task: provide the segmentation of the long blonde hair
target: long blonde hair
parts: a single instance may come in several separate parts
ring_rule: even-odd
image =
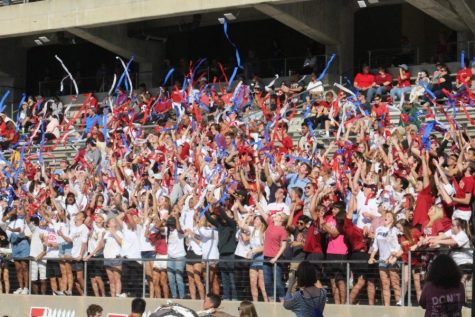
[[[427,225],[428,228],[432,227],[435,221],[441,219],[443,219],[444,215],[442,208],[438,206],[432,206],[431,209],[433,209],[433,211],[432,218],[430,214],[429,215],[429,221]],[[429,211],[430,213],[430,210]]]

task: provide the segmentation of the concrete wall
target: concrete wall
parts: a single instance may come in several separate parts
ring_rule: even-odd
[[[228,8],[236,8],[250,6],[261,2],[272,3],[279,3],[283,0],[208,0],[204,1],[192,0],[86,0],[45,0],[32,3],[0,7],[0,37],[11,37],[28,34],[36,34],[42,32],[48,32],[77,27],[92,27],[125,23],[159,18],[185,15]]]
[[[100,304],[104,309],[104,317],[109,313],[118,313],[129,314],[131,299],[93,298],[95,297],[66,297],[44,296],[8,295],[0,295],[0,313],[2,316],[15,317],[23,317],[28,316],[31,307],[47,307],[55,309],[74,309],[78,317],[85,316],[85,311],[89,304]],[[424,316],[424,311],[416,307],[388,307],[376,306],[372,307],[363,305],[352,306],[346,305],[327,305],[324,312],[325,316],[346,317],[354,316],[377,317],[401,317],[405,316],[418,317]],[[266,317],[293,317],[294,313],[284,310],[280,303],[257,303],[256,306],[259,316]],[[234,316],[238,315],[238,309],[239,302],[223,302],[223,310]],[[153,311],[157,307],[166,303],[166,300],[153,300],[147,299],[147,311]],[[185,300],[176,302],[197,310],[202,306],[200,301]],[[470,316],[470,310],[464,308],[463,315],[465,317]]]

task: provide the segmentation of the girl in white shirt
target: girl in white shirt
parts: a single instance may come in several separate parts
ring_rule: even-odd
[[[25,258],[29,256],[30,250],[30,245],[27,237],[32,235],[24,219],[26,214],[24,210],[20,209],[16,206],[13,206],[13,209],[6,215],[2,219],[5,224],[6,222],[6,231],[12,246],[12,254],[13,258]],[[14,260],[14,261],[19,287],[13,294],[28,294],[29,292],[28,288],[29,276],[28,261],[24,260]]]
[[[441,245],[448,246],[455,249],[450,254],[453,259],[462,272],[463,274],[462,279],[462,283],[465,283],[467,279],[471,274],[473,259],[473,250],[471,242],[470,230],[467,221],[459,218],[452,219],[452,228],[443,234],[429,238],[430,246],[436,246]]]
[[[95,261],[90,261],[87,266],[90,279],[93,290],[96,297],[106,297],[104,282],[102,278],[104,267],[103,261],[98,259],[104,258],[102,249],[96,251],[99,244],[103,239],[106,233],[106,228],[105,230],[104,225],[106,218],[105,214],[101,213],[96,213],[94,221],[89,235],[88,248],[88,254],[83,260],[88,261],[94,256]]]
[[[198,225],[194,227],[192,232],[191,230],[187,231],[188,236],[196,241],[200,245],[202,254],[202,259],[204,263],[208,263],[210,275],[209,274],[211,288],[214,294],[220,294],[220,289],[218,277],[218,270],[217,263],[219,260],[219,254],[218,245],[219,239],[218,232],[214,226],[209,223],[204,216],[199,221]]]
[[[398,257],[402,256],[402,250],[398,241],[398,231],[395,226],[396,222],[395,215],[388,211],[384,216],[384,224],[376,229],[372,250],[368,263],[372,264],[376,262],[375,257],[379,251],[379,270],[383,291],[384,305],[389,307],[391,296],[391,287],[393,288],[396,301],[399,303],[400,299],[400,278],[396,262]]]
[[[123,235],[118,229],[116,218],[111,218],[107,220],[107,230],[101,241],[91,255],[93,256],[101,250],[103,250],[104,258],[104,264],[109,281],[111,297],[124,296],[121,292],[122,290],[121,276],[122,272],[122,265],[120,257],[123,240]]]
[[[185,232],[185,244],[187,249],[186,260],[187,258],[186,267],[185,267],[188,279],[188,284],[191,298],[196,299],[198,294],[200,299],[205,299],[205,289],[202,280],[203,265],[202,264],[202,255],[201,242],[198,240],[193,238],[190,231],[193,231],[194,224],[198,222],[198,211],[194,208],[198,202],[197,197],[191,195],[186,197],[181,213],[180,220],[181,227]]]

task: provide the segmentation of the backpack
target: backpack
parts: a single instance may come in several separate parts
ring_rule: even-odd
[[[316,297],[305,298],[303,295],[304,290],[302,290],[300,291],[303,299],[304,299],[305,305],[311,305],[312,307],[312,313],[311,317],[323,317],[323,315],[322,311],[318,308],[314,306],[315,300],[316,299],[320,299],[321,295],[322,297],[322,292],[320,289],[320,294]],[[307,292],[309,295],[311,294],[307,291]],[[308,302],[311,301],[310,303]]]

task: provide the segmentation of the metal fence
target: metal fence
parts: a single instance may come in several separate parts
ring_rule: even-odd
[[[221,259],[217,261],[208,261],[181,259],[143,259],[120,259],[122,267],[122,293],[129,297],[152,297],[152,288],[160,287],[160,276],[155,281],[154,274],[166,273],[168,280],[165,285],[170,298],[187,298],[200,299],[209,292],[219,292],[224,299],[235,300],[251,300],[264,301],[263,290],[267,289],[268,300],[276,302],[282,298],[288,288],[297,286],[288,285],[300,261],[280,261],[276,263],[265,262],[267,273],[271,272],[271,277],[267,275],[264,285],[258,280],[265,277],[265,272],[254,271],[250,273],[250,261],[239,259]],[[417,306],[419,295],[427,268],[435,253],[430,250],[409,253],[409,259],[407,264],[400,262],[391,267],[391,273],[388,277],[390,282],[389,289],[382,284],[382,273],[378,264],[368,265],[366,261],[347,260],[341,261],[311,261],[318,268],[321,285],[328,290],[328,303],[384,305],[389,295],[390,305],[407,306]],[[91,259],[86,262],[73,262],[73,269],[81,268],[83,273],[83,294],[79,294],[75,287],[72,295],[94,296],[91,277],[96,276],[101,278],[105,286],[105,296],[110,296],[110,282],[102,264],[105,259]],[[15,270],[12,264],[10,271],[10,291],[17,288]],[[149,277],[145,268],[150,261],[155,264],[162,263],[162,270],[154,269]],[[467,300],[471,299],[471,272],[466,284]],[[31,277],[33,259],[28,258],[29,272]],[[47,294],[53,294],[48,277]],[[257,282],[251,282],[250,275],[257,276]],[[30,293],[34,282],[29,278]],[[65,259],[47,259],[51,261],[65,261]],[[357,276],[364,276],[364,283],[360,280]],[[417,265],[411,265],[416,257]],[[162,291],[160,298],[166,297]],[[279,289],[281,281],[283,290]],[[79,282],[75,276],[75,283]],[[101,272],[97,271],[99,266]]]

